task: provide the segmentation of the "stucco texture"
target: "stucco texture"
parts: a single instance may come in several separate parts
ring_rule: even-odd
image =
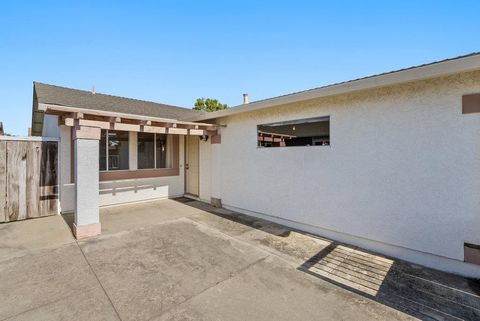
[[[405,248],[463,261],[463,242],[480,244],[480,150],[480,114],[462,115],[462,95],[480,91],[480,71],[476,71],[349,94],[307,101],[218,119],[218,123],[228,125],[221,129],[222,143],[212,150],[212,196],[221,198],[224,205],[264,214]],[[256,125],[265,123],[330,115],[331,146],[268,148],[258,148],[256,142]]]

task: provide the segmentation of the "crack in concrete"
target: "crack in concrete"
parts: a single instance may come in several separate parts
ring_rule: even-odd
[[[75,241],[85,261],[86,262],[97,281],[112,307],[116,314],[118,319],[121,321],[122,321],[122,319],[112,300],[108,294],[106,290],[100,280],[89,261],[88,260],[80,245],[79,245],[77,241]]]
[[[255,261],[236,271],[228,277],[220,281],[215,283],[214,285],[207,287],[201,291],[195,294],[190,296],[183,301],[177,304],[157,315],[155,315],[148,319],[147,321],[149,321],[155,318],[161,317],[163,315],[174,309],[187,303],[211,289],[212,289],[222,284],[227,281],[228,281],[237,277],[247,270],[254,266],[270,257],[270,255],[261,258]]]

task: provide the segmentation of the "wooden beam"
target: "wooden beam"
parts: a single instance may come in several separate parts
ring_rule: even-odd
[[[112,123],[119,123],[123,120],[119,117],[108,117],[108,121]]]
[[[98,127],[102,129],[110,129],[111,127],[110,123],[109,122],[97,121],[81,119],[79,119],[78,122],[79,125],[82,126],[94,127]]]
[[[84,115],[84,118],[74,118],[72,113],[66,116],[62,116],[59,120],[61,124],[72,127],[76,126],[93,127],[102,129],[106,129],[126,131],[143,132],[165,134],[165,133],[181,135],[188,135],[188,134],[197,136],[206,135],[212,136],[217,134],[216,127],[200,125],[198,124],[182,124],[159,122],[153,122],[149,120],[138,120],[122,119],[119,117],[104,117],[96,115]],[[204,128],[215,129],[213,130],[207,130]],[[74,116],[82,116],[78,114]]]
[[[188,133],[188,129],[178,128],[168,128],[168,132],[166,133],[171,134],[187,135]]]
[[[74,119],[72,118],[63,118],[63,124],[67,126],[73,127],[74,125]]]
[[[261,138],[260,135],[257,139],[258,141],[269,142],[281,142],[285,140],[283,138],[273,137],[262,136]]]
[[[155,122],[159,122],[163,123],[170,124],[174,123],[180,125],[180,124],[189,125],[197,125],[201,127],[206,130],[215,130],[221,126],[215,124],[195,122],[181,121],[174,119],[170,119],[166,118],[145,116],[125,113],[121,113],[108,111],[103,111],[91,109],[57,105],[49,104],[39,104],[39,109],[44,110],[49,114],[53,114],[64,115],[70,113],[83,113],[85,116],[88,115],[110,117],[118,117],[127,119],[138,120],[145,120]]]
[[[154,133],[165,134],[167,131],[165,127],[147,126],[141,126],[140,130],[141,132]]]
[[[189,135],[193,135],[198,136],[206,135],[206,131],[198,129],[189,129],[188,132]]]
[[[140,125],[133,124],[117,123],[113,123],[111,127],[109,128],[114,130],[129,131],[140,132]]]
[[[212,131],[208,131],[207,129],[206,134],[207,135],[211,136],[218,135],[219,135],[217,131],[218,130]]]

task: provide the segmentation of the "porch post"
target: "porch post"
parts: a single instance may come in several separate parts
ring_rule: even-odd
[[[99,217],[99,150],[100,128],[80,126],[76,125],[73,130],[74,152],[74,170],[75,192],[75,218],[73,226],[73,233],[77,239],[89,237],[101,234],[101,227]]]

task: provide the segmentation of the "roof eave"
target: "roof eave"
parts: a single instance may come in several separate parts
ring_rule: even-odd
[[[245,112],[249,112],[281,105],[314,99],[324,97],[345,94],[365,90],[394,85],[415,81],[445,76],[452,74],[471,71],[480,69],[480,54],[439,62],[378,75],[326,86],[318,88],[259,101],[237,106],[224,110],[205,114],[189,119],[192,121],[200,121],[230,116]]]
[[[92,109],[79,108],[77,107],[52,104],[38,103],[38,111],[44,114],[62,115],[78,113],[88,115],[108,117],[115,117],[140,121],[148,121],[166,123],[177,124],[182,125],[205,126],[215,128],[219,127],[218,125],[206,123],[196,122],[192,122],[168,118],[161,118],[157,117],[123,113]]]

